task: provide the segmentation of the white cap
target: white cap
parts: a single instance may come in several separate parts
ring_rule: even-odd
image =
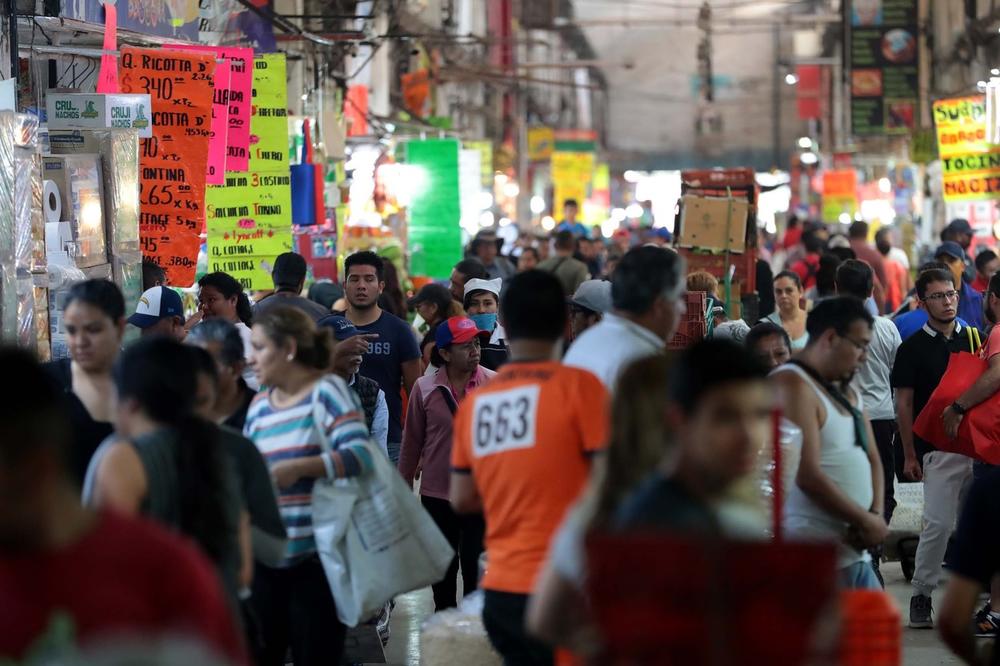
[[[487,280],[474,278],[467,281],[464,287],[464,296],[468,296],[473,291],[487,291],[496,295],[499,300],[502,284],[502,278],[498,278],[491,280]]]

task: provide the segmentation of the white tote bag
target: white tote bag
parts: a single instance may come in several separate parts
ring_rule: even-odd
[[[375,468],[363,477],[333,480],[317,479],[313,488],[312,505],[315,542],[337,609],[339,620],[350,628],[367,620],[395,596],[437,583],[444,577],[455,553],[432,519],[383,452],[369,442],[366,446]],[[328,442],[323,437],[324,449],[329,450]]]

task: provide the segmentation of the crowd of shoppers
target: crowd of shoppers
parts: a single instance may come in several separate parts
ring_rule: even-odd
[[[979,353],[987,370],[937,417],[953,438],[966,418],[1000,391],[1000,332],[984,328],[1000,320],[1000,259],[990,250],[970,259],[971,233],[957,220],[912,279],[891,233],[856,222],[842,235],[808,222],[789,230],[773,279],[758,286],[775,306],[744,322],[732,312],[712,273],[692,271],[657,229],[618,233],[608,244],[579,221],[576,203],[569,201],[551,243],[523,235],[508,254],[494,231],[479,232],[445,283],[426,283],[406,302],[395,265],[370,251],[347,256],[340,284],[309,281],[306,260],[288,252],[273,263],[274,291],[251,302],[237,280],[221,272],[198,280],[198,312],[188,315],[178,294],[150,268],[147,289],[133,305],[107,280],[84,281],[70,289],[63,311],[71,358],[41,366],[22,352],[0,348],[0,358],[25,388],[0,405],[0,594],[10,629],[0,633],[0,657],[23,659],[66,613],[80,646],[128,633],[154,646],[183,636],[227,662],[265,664],[339,664],[346,638],[313,504],[319,489],[369,480],[378,466],[391,461],[455,554],[432,588],[435,611],[445,611],[481,588],[483,629],[505,664],[553,664],[562,650],[584,659],[601,659],[601,628],[589,591],[588,541],[593,535],[641,533],[714,540],[768,540],[757,471],[772,439],[775,408],[801,437],[781,520],[788,540],[826,543],[836,550],[835,576],[841,589],[881,590],[879,563],[899,481],[924,482],[925,503],[908,621],[914,628],[934,625],[931,595],[939,584],[953,526],[961,514],[939,626],[956,653],[973,660],[972,633],[995,636],[1000,617],[989,603],[975,614],[980,591],[999,593],[993,471],[963,454],[938,449],[913,431],[956,352]],[[686,310],[685,290],[706,292],[708,339],[666,354]],[[63,582],[41,597],[26,592],[19,579],[34,576]],[[85,566],[84,584],[65,585],[68,570]],[[121,348],[128,325],[142,330],[141,340]],[[359,520],[351,503],[337,519]],[[387,599],[378,626],[387,624],[392,603]]]

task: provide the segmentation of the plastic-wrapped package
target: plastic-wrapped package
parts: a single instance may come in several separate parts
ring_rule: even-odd
[[[58,360],[69,356],[63,317],[63,313],[66,297],[72,284],[93,277],[103,277],[99,275],[93,276],[89,275],[69,262],[56,264],[50,263],[48,277],[48,313],[51,359]],[[107,277],[110,277],[110,266],[107,266]]]
[[[38,122],[35,117],[3,110],[0,114],[0,339],[11,342],[19,340],[19,292],[18,287],[19,271],[26,277],[30,272],[31,258],[31,177],[34,172],[34,152],[37,141]],[[19,191],[22,197],[21,202],[16,198]]]
[[[37,339],[35,313],[34,291],[33,276],[28,272],[19,272],[17,282],[18,310],[18,328],[17,345],[25,349],[34,349]]]
[[[142,256],[139,251],[125,253],[115,257],[112,262],[113,280],[121,288],[125,302],[127,315],[133,313],[142,294]],[[124,343],[128,343],[138,339],[139,331],[135,326],[128,326],[126,330]]]
[[[51,348],[49,322],[49,295],[47,287],[33,285],[35,312],[36,351],[39,361],[46,362],[51,361]]]
[[[33,183],[41,175],[36,169],[37,161],[33,143],[30,147],[19,146],[14,148],[14,162],[15,176],[14,183],[15,251],[15,262],[18,269],[29,273],[33,265],[32,254],[34,243],[35,221],[32,213],[34,200]]]
[[[800,428],[789,420],[782,418],[780,428],[780,440],[782,464],[782,496],[787,498],[790,490],[794,484],[801,456],[802,438],[802,432]],[[773,443],[768,442],[762,449],[758,456],[756,475],[763,501],[763,509],[766,514],[768,529],[773,525],[774,471],[774,458]]]
[[[96,132],[101,141],[101,152],[104,164],[104,174],[107,235],[109,252],[114,257],[140,251],[139,222],[139,143],[137,130],[110,130]]]
[[[46,271],[45,238],[45,219],[43,209],[43,182],[41,176],[40,156],[36,154],[33,161],[33,177],[31,183],[31,261],[30,270],[36,273]]]
[[[482,591],[477,591],[465,597],[459,608],[446,610],[433,615],[424,622],[421,632],[421,665],[426,666],[450,666],[454,664],[474,664],[478,666],[501,666],[503,661],[491,646],[482,621]]]

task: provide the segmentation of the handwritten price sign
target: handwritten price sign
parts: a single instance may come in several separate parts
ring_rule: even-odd
[[[193,284],[201,232],[205,222],[205,197],[216,63],[213,55],[126,47],[121,50],[119,73],[122,93],[146,93],[151,96],[153,137],[142,140],[140,156],[140,234],[144,256],[156,261],[166,271],[169,284],[183,288]]]

